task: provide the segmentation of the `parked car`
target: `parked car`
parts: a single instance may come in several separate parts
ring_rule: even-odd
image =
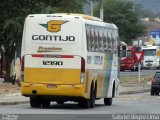
[[[156,72],[153,78],[151,85],[151,95],[159,95],[160,89],[160,72]]]

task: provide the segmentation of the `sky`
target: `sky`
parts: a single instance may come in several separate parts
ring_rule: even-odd
[[[134,2],[134,4],[138,4],[142,5],[142,10],[147,10],[151,11],[155,14],[160,13],[160,0],[123,0],[126,1]],[[90,5],[86,5],[84,9],[84,11],[86,14],[90,14]]]
[[[127,1],[132,1],[130,2],[134,1],[135,4],[140,4],[144,7],[143,8],[151,11],[156,14],[159,13],[160,13],[160,0],[129,0]]]

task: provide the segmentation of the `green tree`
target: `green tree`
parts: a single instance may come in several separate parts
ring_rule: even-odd
[[[139,16],[136,12],[133,11],[133,8],[132,3],[124,1],[116,0],[104,0],[103,6],[104,8],[104,21],[106,22],[113,23],[118,26],[120,38],[121,40],[127,42],[125,43],[131,44],[133,39],[137,38],[137,37],[145,34],[145,27],[142,23]],[[100,5],[97,5],[97,7],[94,11],[94,14],[97,16],[99,16],[99,9]]]
[[[6,75],[5,82],[11,82],[10,75],[10,68],[11,62],[14,57],[15,51],[17,51],[20,53],[22,37],[23,27],[24,21],[26,17],[28,14],[32,14],[47,13],[47,14],[52,13],[62,12],[69,13],[69,12],[76,13],[82,13],[83,0],[2,0],[0,6],[0,40],[0,52],[2,53],[1,45],[2,46],[4,46],[5,50],[3,50],[3,56],[5,57],[6,61],[4,64],[6,71]]]

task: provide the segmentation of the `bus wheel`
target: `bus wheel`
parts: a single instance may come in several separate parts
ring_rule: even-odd
[[[86,99],[84,98],[83,100],[78,102],[78,106],[84,108],[93,108],[95,105],[96,92],[93,86],[93,85],[92,83],[90,94],[90,99]]]
[[[64,104],[64,102],[62,101],[57,101],[57,104]]]
[[[78,103],[78,107],[83,108],[84,108],[83,105],[83,101],[79,101]]]
[[[90,98],[90,108],[94,108],[95,104],[96,93],[94,87],[92,85],[91,89]]]
[[[104,98],[104,104],[107,106],[111,106],[112,104],[112,98]]]
[[[90,108],[90,101],[91,100],[87,99],[84,98],[83,100],[78,102],[78,106],[82,108]]]
[[[42,103],[42,107],[45,108],[49,108],[50,106],[50,101],[48,100],[43,100]]]
[[[37,108],[41,107],[41,102],[38,98],[34,98],[30,97],[30,106],[33,108]]]

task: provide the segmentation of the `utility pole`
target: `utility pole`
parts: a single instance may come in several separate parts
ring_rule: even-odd
[[[3,63],[3,57],[2,50],[0,54],[1,54],[1,58],[0,61],[1,59],[0,66],[1,64],[0,68],[1,66],[0,71],[0,78],[2,78],[2,73],[3,65],[2,67]]]
[[[132,1],[132,5],[134,5],[132,7],[134,13],[135,11],[134,0]]]
[[[91,16],[93,16],[93,2],[94,1],[90,0],[90,7],[91,5],[90,10],[91,8],[90,12],[91,10]]]
[[[100,3],[100,19],[104,20],[103,7],[103,0],[101,0]]]

